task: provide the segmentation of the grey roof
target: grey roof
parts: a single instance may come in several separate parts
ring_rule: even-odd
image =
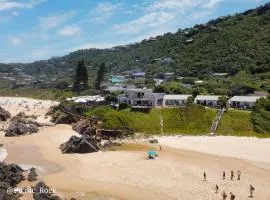
[[[151,89],[147,89],[133,88],[129,88],[131,89],[126,89],[127,92],[132,92],[130,91],[137,92],[148,92],[152,93],[154,91]]]
[[[220,97],[222,96],[214,95],[198,95],[195,99],[195,101],[202,100],[214,101],[218,101],[219,97]]]
[[[255,103],[258,99],[264,97],[262,98],[266,98],[266,96],[233,96],[229,101],[245,102],[251,102]]]
[[[165,95],[164,98],[164,100],[187,100],[188,96],[189,97],[193,95]]]
[[[214,73],[213,76],[224,76],[228,75],[228,73]]]

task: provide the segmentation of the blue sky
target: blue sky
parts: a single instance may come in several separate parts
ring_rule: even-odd
[[[5,62],[31,62],[36,60],[47,59],[53,56],[61,56],[82,48],[107,48],[119,45],[133,43],[154,36],[163,34],[167,32],[174,32],[178,29],[187,27],[206,22],[211,19],[221,16],[243,11],[264,4],[270,0],[103,0],[0,0],[0,63]]]

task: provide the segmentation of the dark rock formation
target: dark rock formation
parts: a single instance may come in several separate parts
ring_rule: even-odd
[[[78,133],[82,135],[87,135],[94,136],[96,133],[96,127],[93,123],[89,123],[91,122],[87,120],[82,120],[76,123],[72,124],[72,129]]]
[[[56,124],[69,124],[76,123],[77,121],[74,117],[68,114],[58,111],[59,112],[52,113],[51,115],[52,119],[51,117],[51,122],[55,123]]]
[[[11,119],[11,122],[8,127],[5,131],[5,136],[10,137],[18,136],[23,135],[35,133],[37,133],[39,129],[37,128],[41,126],[38,122],[35,121],[35,116],[27,116],[25,113],[21,112]]]
[[[41,181],[42,182],[38,182],[34,188],[34,191],[33,196],[34,200],[62,200],[61,198],[56,195],[54,190],[53,188],[49,188],[45,183]]]
[[[7,189],[11,187],[14,187],[23,180],[24,180],[23,171],[24,170],[17,165],[13,164],[8,165],[3,162],[0,162],[0,199],[3,200],[15,200],[19,199],[20,195],[18,194],[12,194],[7,193]]]
[[[36,181],[38,176],[37,172],[36,174],[36,169],[32,167],[30,170],[30,171],[27,178],[28,181]]]
[[[89,136],[84,135],[84,136],[79,137],[75,136],[73,136],[66,142],[62,144],[61,144],[60,148],[63,154],[64,153],[91,153],[99,151],[99,148],[96,140]]]
[[[11,115],[8,111],[4,110],[1,106],[0,109],[0,121],[6,121],[9,117],[10,119]]]
[[[37,133],[39,129],[38,128],[38,127],[32,124],[28,124],[20,122],[14,121],[12,122],[11,122],[9,126],[5,132],[5,136],[7,137],[11,137],[23,135],[35,133]]]

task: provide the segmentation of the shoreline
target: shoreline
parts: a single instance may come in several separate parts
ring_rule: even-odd
[[[7,150],[4,148],[0,148],[0,162],[3,162],[8,155]]]

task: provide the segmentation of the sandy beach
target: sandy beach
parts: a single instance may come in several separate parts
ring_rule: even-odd
[[[268,200],[270,196],[270,139],[226,137],[162,137],[158,138],[163,150],[159,152],[159,157],[155,160],[145,160],[146,150],[132,151],[119,151],[101,152],[90,154],[60,154],[59,145],[67,140],[72,135],[77,135],[69,125],[58,125],[47,128],[43,128],[36,134],[14,138],[4,137],[4,133],[0,132],[0,142],[8,153],[5,162],[19,164],[27,168],[35,165],[41,178],[50,186],[56,188],[58,194],[66,198],[75,197],[80,200],[97,199],[103,200],[107,199],[114,200],[126,199],[131,200],[145,199],[166,200],[221,199],[221,193],[224,189],[228,195],[231,191],[236,195],[236,199],[249,199],[249,184],[255,185],[255,195],[254,200]],[[229,180],[229,174],[231,170],[242,172],[241,181]],[[215,193],[215,184],[219,185],[220,190],[219,194]],[[222,180],[222,170],[226,171],[226,180]],[[203,181],[203,171],[207,173],[207,180]],[[17,109],[9,107],[3,107],[10,111]],[[157,145],[148,149],[159,149]],[[40,111],[40,115],[45,113]]]

